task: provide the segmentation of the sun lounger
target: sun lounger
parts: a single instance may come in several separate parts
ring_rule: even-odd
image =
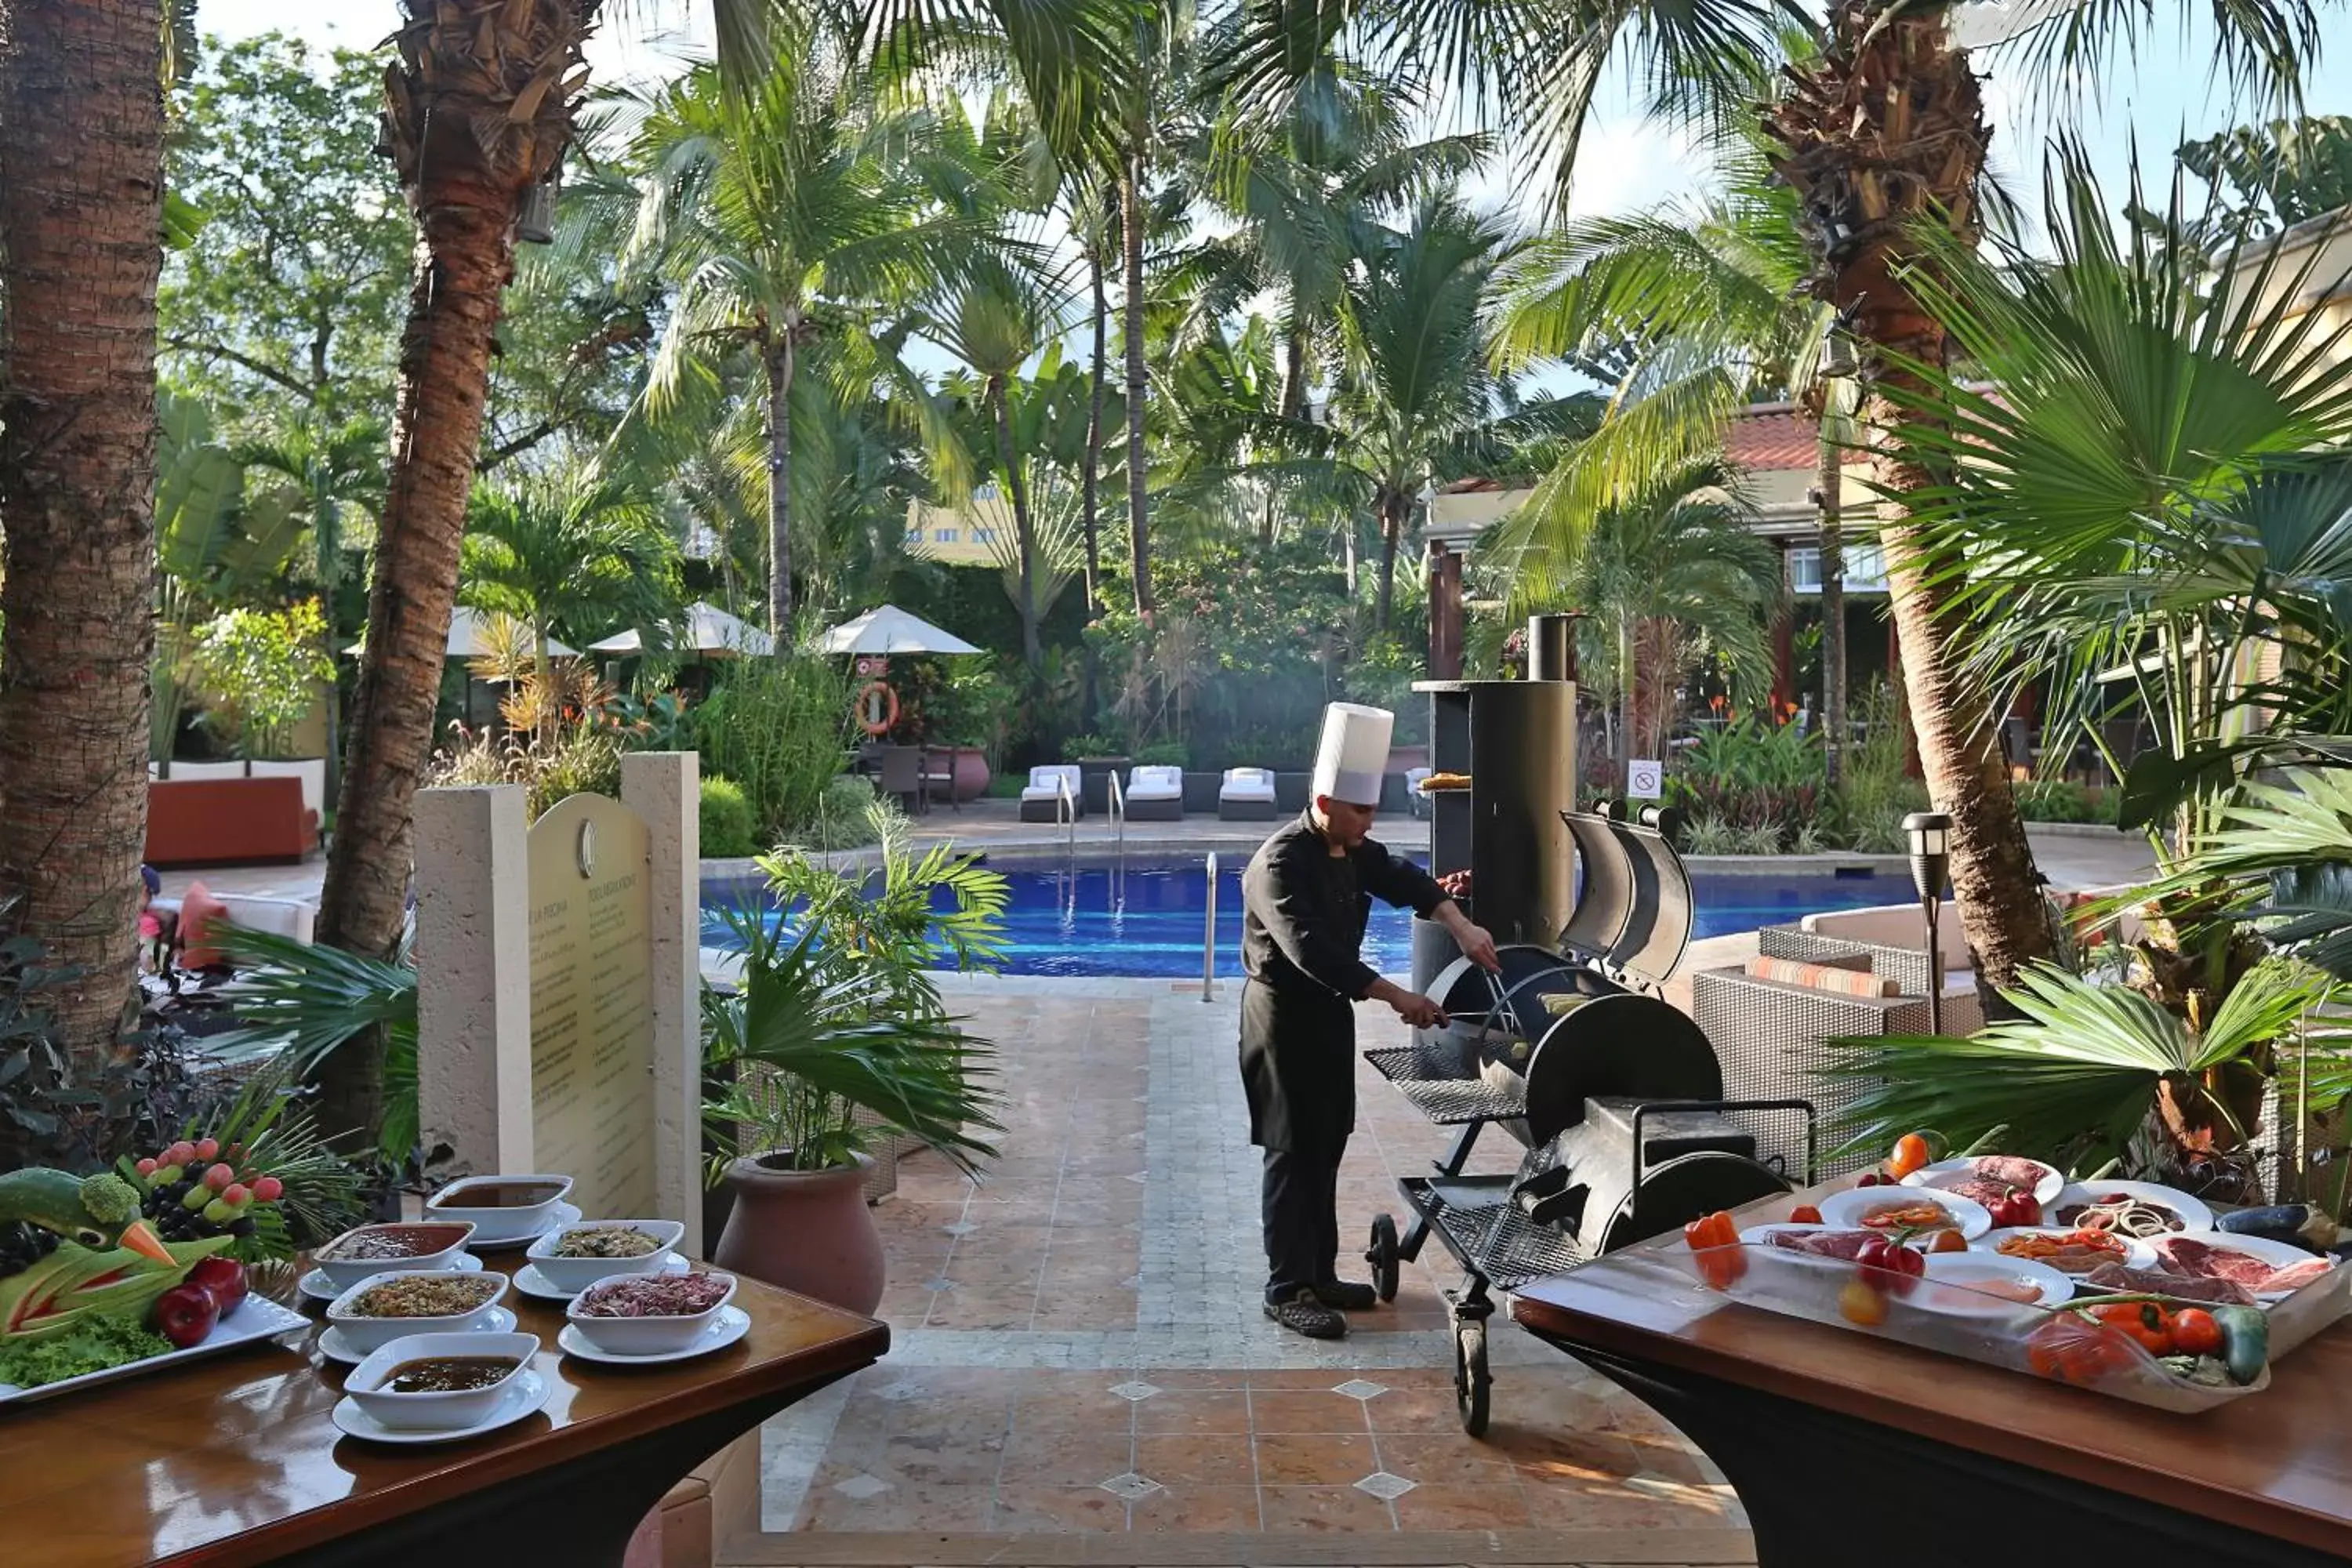
[[[1125,796],[1126,816],[1132,821],[1179,821],[1183,817],[1183,776],[1181,767],[1168,765],[1142,765],[1129,770]]]
[[[1076,763],[1034,766],[1020,799],[1019,819],[1025,823],[1057,823],[1065,820],[1065,813],[1079,816],[1085,816],[1079,767]]]
[[[1277,815],[1275,775],[1271,770],[1251,767],[1226,769],[1220,790],[1218,813],[1222,821],[1272,821]]]

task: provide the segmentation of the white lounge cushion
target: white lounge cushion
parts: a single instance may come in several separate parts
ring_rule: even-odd
[[[1081,795],[1080,770],[1076,763],[1040,765],[1032,768],[1028,784],[1021,794],[1024,800],[1055,800],[1066,792],[1074,800]]]
[[[294,776],[301,781],[304,805],[307,810],[323,815],[325,809],[326,762],[324,758],[289,760],[255,760],[250,765],[253,777]]]
[[[247,776],[247,765],[243,761],[229,760],[226,761],[174,761],[171,765],[170,779],[180,782],[238,778]]]
[[[1182,793],[1182,768],[1171,765],[1145,765],[1130,769],[1126,796],[1129,800],[1156,800],[1181,799]]]
[[[1226,769],[1220,788],[1220,800],[1272,802],[1276,796],[1274,773],[1271,770],[1250,767]]]

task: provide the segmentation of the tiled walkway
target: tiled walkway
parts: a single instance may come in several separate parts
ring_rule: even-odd
[[[1323,1345],[1276,1330],[1260,1312],[1255,1163],[1235,1070],[1234,1005],[1155,983],[1003,981],[957,986],[958,1004],[1002,1050],[1009,1104],[1003,1157],[977,1188],[929,1154],[902,1162],[898,1193],[875,1210],[889,1248],[892,1281],[880,1311],[895,1331],[887,1361],[773,1421],[766,1431],[764,1527],[754,1561],[782,1563],[1075,1562],[1250,1562],[1344,1531],[1315,1562],[1718,1563],[1748,1561],[1743,1515],[1696,1451],[1648,1410],[1496,1318],[1493,1426],[1484,1442],[1464,1436],[1454,1412],[1440,1285],[1459,1279],[1433,1241],[1389,1307],[1357,1316],[1350,1339]],[[1376,1210],[1398,1208],[1393,1181],[1443,1152],[1445,1140],[1366,1068],[1340,1201],[1350,1249]],[[1493,1131],[1473,1168],[1511,1169],[1517,1146]],[[1366,1044],[1402,1036],[1379,1009],[1361,1016]],[[1021,1555],[1050,1533],[1056,1551]]]

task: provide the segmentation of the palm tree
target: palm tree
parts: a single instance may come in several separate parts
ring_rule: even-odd
[[[1721,124],[1767,101],[1774,171],[1797,195],[1812,267],[1808,283],[1851,330],[1864,388],[1861,423],[1874,432],[1900,432],[1908,421],[1899,397],[1917,385],[1913,367],[1948,363],[1947,332],[1918,296],[1924,234],[1936,229],[1965,250],[1979,237],[1990,131],[1982,117],[1979,76],[1948,5],[1911,5],[1897,0],[1842,0],[1832,7],[1814,58],[1770,76],[1775,31],[1790,14],[1759,0],[1708,0],[1664,8],[1625,0],[1549,0],[1507,9],[1507,26],[1481,0],[1437,0],[1405,7],[1355,4],[1250,7],[1218,72],[1273,116],[1322,43],[1344,27],[1403,59],[1430,61],[1502,107],[1524,144],[1552,159],[1563,194],[1596,85],[1621,47],[1661,110],[1701,110]],[[1907,521],[1901,499],[1932,489],[1939,476],[1889,454],[1876,461],[1881,521],[1914,725],[1933,799],[1953,817],[1952,879],[1981,980],[2001,987],[2055,947],[1993,727],[1957,683],[1948,652],[1955,578]],[[2212,9],[2217,66],[2235,86],[2290,94],[2324,36],[2325,0],[2254,0]],[[2036,55],[2053,96],[2156,25],[2156,9],[2084,4],[2021,7],[2021,46]]]
[[[1717,455],[1672,465],[1579,527],[1555,513],[1525,507],[1496,527],[1485,543],[1507,580],[1507,619],[1571,605],[1584,611],[1598,657],[1581,665],[1616,689],[1620,757],[1663,756],[1675,682],[1702,650],[1721,659],[1739,680],[1759,686],[1769,679],[1769,658],[1762,630],[1785,593],[1777,551],[1748,528],[1750,512],[1739,473]]]
[[[720,379],[726,356],[739,352],[753,361],[764,395],[769,474],[769,607],[772,626],[782,635],[792,624],[793,396],[802,358],[821,337],[855,360],[875,358],[874,319],[955,277],[973,253],[992,241],[993,204],[963,211],[975,174],[969,167],[942,168],[940,161],[958,144],[929,108],[890,105],[832,38],[804,33],[780,41],[778,65],[748,92],[730,91],[715,68],[694,71],[650,103],[635,150],[648,173],[638,225],[625,266],[658,268],[677,289],[644,393],[646,412],[658,421],[677,408],[688,383]]]
[[[463,555],[460,598],[476,608],[513,617],[530,626],[541,690],[554,690],[551,639],[558,628],[583,637],[618,626],[652,627],[675,607],[677,596],[671,589],[674,547],[646,500],[628,487],[609,479],[576,477],[532,479],[477,493]],[[542,712],[542,739],[556,715]]]
[[[91,1078],[109,1060],[133,1003],[134,944],[130,941],[145,830],[150,662],[153,649],[156,297],[162,254],[163,30],[152,0],[93,0],[72,5],[12,4],[0,8],[0,532],[7,542],[0,635],[0,933],[38,942],[48,963],[71,971],[43,1001],[76,1074]]]

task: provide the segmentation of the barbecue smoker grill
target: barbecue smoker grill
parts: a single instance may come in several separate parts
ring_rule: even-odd
[[[1462,958],[1440,926],[1416,923],[1412,982],[1448,1012],[1445,1028],[1416,1030],[1411,1046],[1366,1052],[1368,1058],[1431,1122],[1460,1130],[1435,1174],[1398,1183],[1414,1218],[1402,1237],[1388,1214],[1374,1219],[1367,1257],[1381,1297],[1393,1299],[1400,1269],[1434,1233],[1467,1274],[1463,1287],[1445,1291],[1454,1338],[1457,1402],[1465,1429],[1475,1437],[1486,1428],[1490,1382],[1485,1338],[1493,1287],[1509,1290],[1710,1213],[1790,1189],[1787,1173],[1759,1157],[1754,1121],[1764,1116],[1800,1118],[1811,1170],[1812,1108],[1802,1100],[1725,1100],[1717,1058],[1694,1021],[1655,994],[1687,948],[1694,917],[1688,879],[1655,811],[1637,824],[1622,807],[1602,815],[1572,811],[1574,685],[1559,679],[1524,681],[1431,683],[1434,768],[1470,774],[1470,788],[1436,796],[1433,813],[1432,872],[1472,871],[1467,907],[1498,938],[1502,973],[1493,976]],[[1462,1176],[1476,1138],[1488,1124],[1499,1124],[1526,1149],[1516,1175]],[[1546,637],[1541,618],[1530,629],[1531,650]]]

